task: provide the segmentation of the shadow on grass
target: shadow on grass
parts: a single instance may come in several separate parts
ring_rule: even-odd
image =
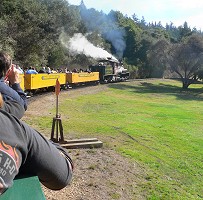
[[[203,85],[202,83],[202,88],[189,88],[186,90],[184,90],[180,87],[182,86],[178,86],[166,83],[155,83],[149,82],[143,80],[141,81],[134,81],[126,83],[111,84],[107,87],[121,90],[125,90],[127,89],[133,91],[131,92],[140,93],[147,93],[158,94],[175,95],[178,99],[185,100],[203,100]]]

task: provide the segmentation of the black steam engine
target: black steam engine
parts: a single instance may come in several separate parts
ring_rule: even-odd
[[[129,79],[129,72],[124,68],[123,64],[116,59],[110,58],[106,58],[108,59],[101,59],[97,62],[100,62],[96,65],[93,65],[88,68],[92,71],[90,72],[99,72],[99,76],[100,82],[106,83],[113,82],[124,81],[128,79]]]

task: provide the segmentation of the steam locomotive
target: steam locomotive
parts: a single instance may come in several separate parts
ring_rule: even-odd
[[[99,72],[99,79],[101,83],[107,83],[120,81],[124,81],[128,79],[129,79],[129,75],[130,75],[128,71],[124,68],[123,64],[116,59],[110,58],[106,58],[108,59],[103,59],[99,60],[99,61],[98,65],[93,65],[89,67],[90,71],[95,72]]]
[[[62,89],[65,89],[81,85],[95,84],[102,83],[108,83],[122,81],[129,79],[129,72],[123,66],[120,62],[116,60],[111,58],[106,58],[108,59],[103,59],[99,60],[97,65],[93,65],[89,66],[89,70],[86,72],[79,72],[57,73],[53,73],[47,74],[49,73],[28,74],[24,74],[20,75],[21,82],[20,84],[22,89],[27,92],[30,93],[35,93],[36,91],[43,90],[48,90],[52,91],[55,87],[56,81],[58,79],[60,83]]]

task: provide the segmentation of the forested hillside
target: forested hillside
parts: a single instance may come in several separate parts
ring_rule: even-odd
[[[106,14],[101,11],[86,8],[85,4],[82,0],[80,6],[75,6],[71,5],[65,0],[1,0],[0,5],[0,49],[9,52],[14,58],[15,62],[24,67],[33,66],[38,67],[45,65],[56,68],[63,66],[85,68],[89,65],[96,62],[97,58],[102,58],[108,56],[113,56],[122,61],[131,73],[131,78],[166,77],[171,77],[172,73],[181,78],[195,80],[202,77],[202,64],[203,41],[201,31],[189,26],[186,21],[182,26],[176,27],[172,24],[174,23],[163,25],[159,22],[146,22],[144,18],[138,20],[136,13],[132,16],[125,16],[121,13],[112,9],[110,13]]]

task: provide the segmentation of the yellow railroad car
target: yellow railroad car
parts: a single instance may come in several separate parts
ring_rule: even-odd
[[[24,83],[24,74],[20,74],[19,76],[20,86],[22,89],[23,90],[25,90]]]
[[[60,85],[65,85],[66,83],[66,74],[64,73],[56,73],[50,74],[43,73],[39,74],[25,74],[24,83],[25,90],[33,90],[45,88],[54,87],[56,84],[56,80],[58,79],[60,83]]]
[[[79,73],[67,73],[66,76],[66,80],[68,84],[77,84],[84,83],[93,82],[98,83],[99,81],[99,72],[81,72]]]

